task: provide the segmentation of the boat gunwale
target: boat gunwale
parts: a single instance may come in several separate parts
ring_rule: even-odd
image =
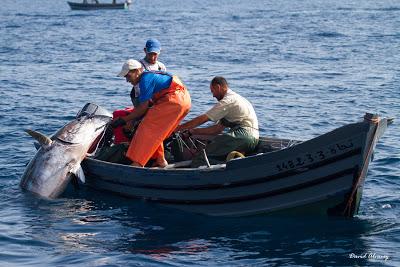
[[[96,159],[90,156],[84,159],[94,162],[100,162],[106,165],[113,167],[117,167],[123,169],[131,169],[140,172],[145,173],[149,172],[154,173],[160,173],[171,172],[176,173],[181,172],[185,172],[189,174],[195,172],[195,173],[219,171],[232,170],[240,168],[244,166],[250,166],[245,163],[253,163],[258,160],[264,160],[263,157],[272,155],[275,153],[284,153],[292,151],[300,147],[310,145],[318,139],[318,140],[342,130],[347,127],[355,126],[359,126],[366,127],[365,122],[354,123],[345,125],[328,132],[305,141],[301,141],[295,145],[278,150],[262,153],[255,154],[244,158],[236,159],[230,161],[225,164],[214,165],[210,168],[162,168],[140,167],[127,165],[118,163],[114,163]],[[289,140],[291,139],[271,138],[265,138],[276,142]],[[363,133],[357,132],[357,136]],[[332,144],[335,142],[324,145],[327,146]],[[235,166],[238,164],[243,165],[243,166]],[[367,130],[362,132],[368,133]],[[349,139],[349,136],[344,139]]]

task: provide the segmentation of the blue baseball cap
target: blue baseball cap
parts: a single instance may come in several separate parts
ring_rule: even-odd
[[[161,50],[161,46],[160,42],[156,39],[151,39],[147,40],[145,48],[147,53],[155,53],[159,54]]]

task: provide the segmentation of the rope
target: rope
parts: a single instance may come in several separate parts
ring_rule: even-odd
[[[174,138],[181,144],[186,147],[193,157],[196,153],[194,152],[192,152],[192,150],[189,146],[184,140],[183,137],[182,139],[183,134],[179,132],[178,132],[174,134]],[[193,146],[195,150],[195,151],[199,152],[200,151],[197,145],[196,146],[196,142],[202,145],[202,146],[206,146],[206,144],[191,136],[190,136],[187,138]],[[180,151],[183,152],[183,150]]]

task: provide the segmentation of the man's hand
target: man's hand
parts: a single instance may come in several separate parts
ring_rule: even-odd
[[[187,139],[188,138],[192,136],[192,134],[190,130],[191,129],[187,129],[179,132],[181,133],[181,134],[183,138]]]
[[[118,118],[112,121],[111,124],[110,124],[112,128],[115,128],[126,125],[126,121],[120,117],[118,117]]]

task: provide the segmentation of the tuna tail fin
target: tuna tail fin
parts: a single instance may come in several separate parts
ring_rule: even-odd
[[[50,145],[52,142],[52,140],[48,137],[43,134],[40,133],[29,129],[25,129],[24,131],[34,138],[34,139],[38,141],[40,145]]]

